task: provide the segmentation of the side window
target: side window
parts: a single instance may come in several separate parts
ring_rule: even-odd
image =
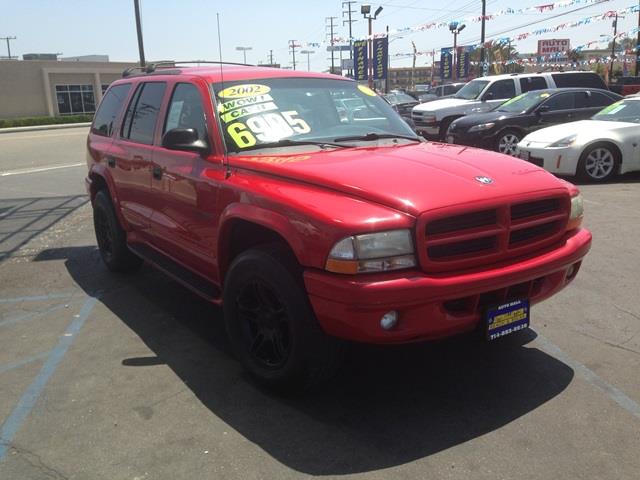
[[[548,107],[550,111],[555,111],[573,109],[575,108],[574,95],[573,93],[565,93],[561,94],[557,94],[545,102],[544,105]]]
[[[131,87],[131,84],[123,84],[115,86],[108,91],[104,97],[95,115],[91,131],[96,134],[109,137],[112,135],[114,123],[117,116],[121,109]]]
[[[171,98],[163,132],[163,134],[170,130],[177,128],[192,128],[196,130],[200,139],[204,140],[206,136],[206,126],[204,113],[201,96],[196,86],[186,83],[179,83],[175,87]]]
[[[493,99],[508,99],[512,98],[516,95],[515,90],[515,85],[513,79],[506,79],[494,82],[489,88],[486,93],[493,93]]]
[[[608,96],[602,93],[598,92],[591,92],[591,94],[588,98],[588,107],[604,107],[611,104],[615,101]]]
[[[122,138],[128,139],[134,142],[151,145],[160,108],[166,87],[166,83],[162,82],[147,82],[139,86],[129,105],[122,129],[121,134]]]
[[[607,88],[600,76],[592,72],[579,72],[577,73],[560,73],[552,74],[552,76],[557,88],[568,87],[600,88]]]
[[[529,91],[539,90],[548,88],[546,81],[543,77],[524,77],[520,79],[521,93],[525,93]]]
[[[444,87],[444,95],[450,95],[455,93],[455,89],[453,86],[449,85],[448,85]]]

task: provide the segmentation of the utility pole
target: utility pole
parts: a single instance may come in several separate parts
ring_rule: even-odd
[[[270,49],[269,57],[269,61],[270,65],[274,65],[273,60],[273,51],[274,50]]]
[[[615,57],[615,47],[616,43],[617,27],[618,16],[616,13],[615,18],[613,24],[613,28],[614,28],[612,44],[611,55],[609,70],[609,83],[611,83],[613,79],[613,69]]]
[[[289,46],[291,50],[292,56],[292,60],[293,70],[296,70],[295,49],[296,47],[297,49],[297,45],[295,44],[296,40],[289,40]]]
[[[480,63],[483,70],[483,76],[484,74],[485,50],[485,28],[486,6],[486,0],[482,0],[482,7],[481,30],[481,42]]]
[[[135,15],[136,23],[137,35],[139,52],[140,64],[141,67],[145,67],[146,64],[145,59],[143,42],[140,12],[139,4],[139,0],[134,0]]]
[[[353,51],[352,28],[352,24],[358,20],[352,19],[352,14],[357,12],[351,9],[352,4],[358,3],[352,0],[343,2],[342,3],[342,7],[343,9],[342,14],[343,18],[347,14],[348,20],[342,20],[343,27],[347,22],[349,26],[349,58],[353,63]],[[348,76],[353,76],[353,67],[348,70]],[[347,8],[345,11],[344,9],[346,4]],[[639,24],[640,22],[640,13],[639,15]],[[639,34],[639,40],[640,38],[640,32]]]
[[[334,21],[338,17],[326,17],[324,21],[329,21],[329,25],[325,25],[325,28],[329,28],[330,41],[331,57],[331,69],[330,73],[334,73],[335,66],[334,53]]]
[[[6,37],[0,37],[0,40],[5,40],[7,44],[8,59],[10,60],[11,58],[10,41],[13,40],[17,39],[17,37],[13,36],[8,36]]]
[[[638,24],[639,30],[637,34],[637,42],[635,51],[636,57],[635,70],[635,74],[636,78],[639,74],[640,60],[640,0],[639,0],[638,5],[639,5],[638,18]]]
[[[307,56],[307,61],[308,71],[310,71],[310,54],[314,54],[316,52],[312,50],[301,50],[300,53],[302,54],[306,54]]]

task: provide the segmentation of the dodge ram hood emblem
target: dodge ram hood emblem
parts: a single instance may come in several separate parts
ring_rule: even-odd
[[[485,176],[477,176],[476,175],[475,180],[482,184],[487,185],[491,184],[493,183],[493,179],[489,177]]]

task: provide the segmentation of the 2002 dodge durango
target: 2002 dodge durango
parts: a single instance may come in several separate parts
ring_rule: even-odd
[[[156,65],[137,72],[128,72],[105,92],[88,137],[88,174],[85,181],[92,201],[97,242],[104,264],[113,271],[133,271],[145,260],[213,303],[222,304],[230,343],[244,366],[259,382],[272,386],[310,385],[329,377],[337,368],[345,340],[383,344],[413,342],[479,330],[489,341],[529,326],[530,306],[556,293],[574,279],[591,244],[591,234],[582,227],[582,199],[576,187],[525,161],[472,148],[424,142],[373,90],[338,76],[246,66],[181,67]]]

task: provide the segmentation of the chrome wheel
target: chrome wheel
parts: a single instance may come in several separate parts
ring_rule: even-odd
[[[520,142],[520,138],[515,134],[510,132],[501,136],[498,143],[498,152],[509,155],[514,156],[516,155],[517,148],[517,144]]]
[[[589,177],[595,180],[603,180],[611,175],[615,166],[615,160],[611,151],[604,147],[597,147],[589,152],[589,153],[585,159],[584,169]]]

